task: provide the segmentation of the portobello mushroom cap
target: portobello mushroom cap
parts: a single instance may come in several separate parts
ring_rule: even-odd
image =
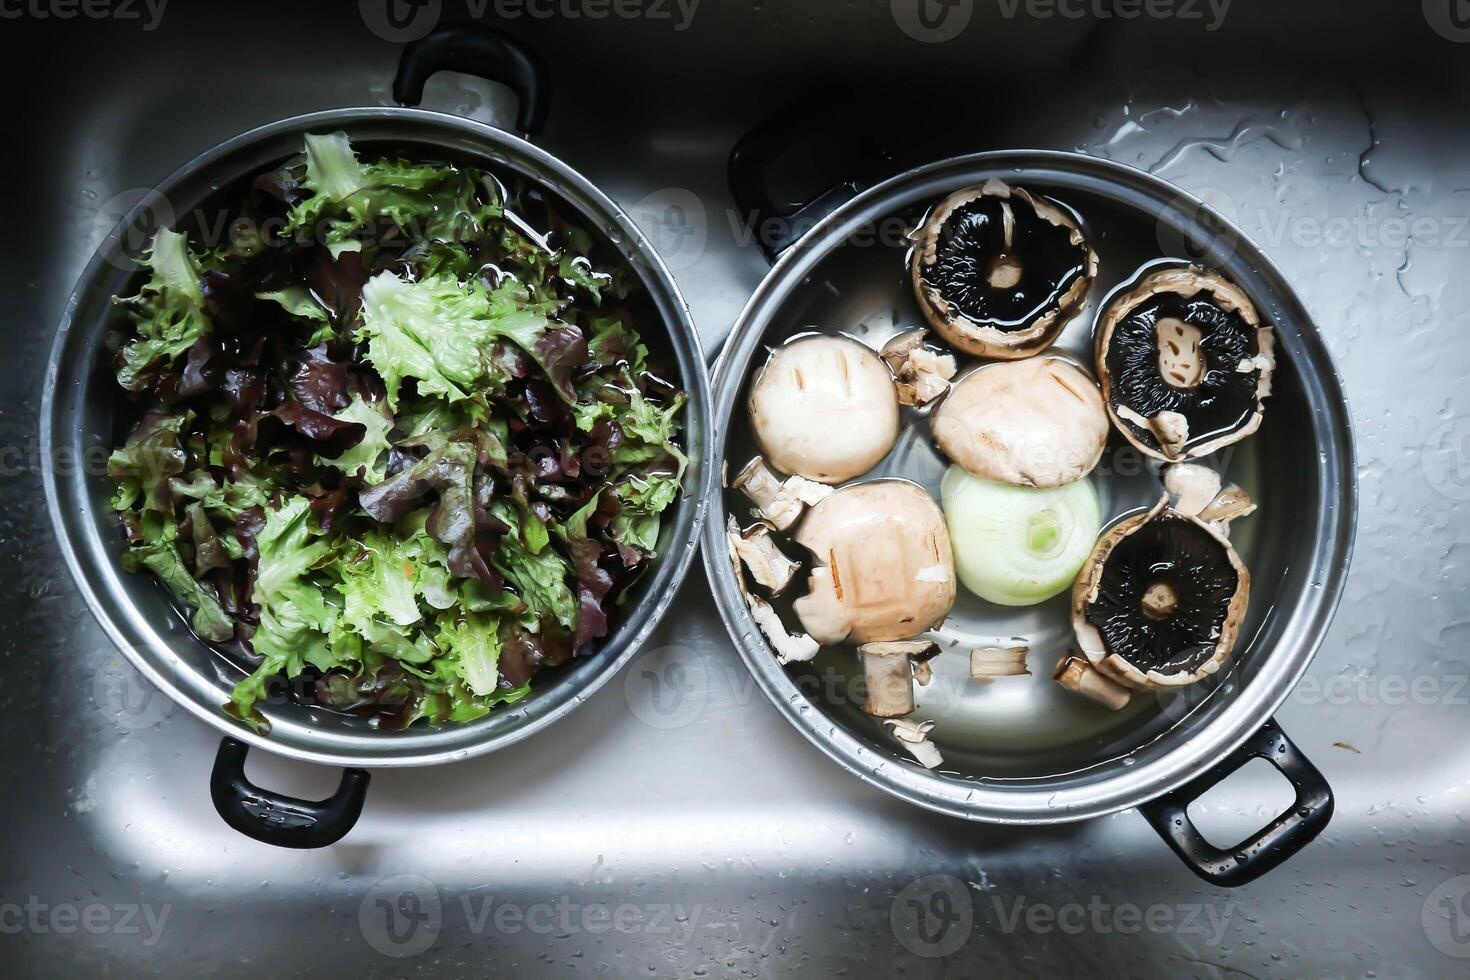
[[[886,456],[897,438],[899,418],[897,390],[890,370],[876,352],[850,337],[808,334],[776,348],[752,385],[748,405],[751,427],[766,459],[779,471],[826,484],[841,483],[868,471]]]
[[[793,539],[812,553],[815,561],[808,574],[809,592],[793,603],[804,629],[822,645],[910,639],[936,626],[948,615],[955,601],[956,585],[952,547],[940,507],[924,489],[906,480],[884,479],[841,487],[809,509]]]
[[[1075,216],[1059,203],[991,178],[979,187],[965,188],[947,196],[932,209],[914,235],[916,242],[911,259],[911,280],[919,304],[931,326],[950,344],[973,355],[1005,359],[1025,358],[1049,346],[1085,301],[1097,270],[1097,256],[1086,241]]]
[[[1157,269],[1111,299],[1101,315],[1095,337],[1097,370],[1107,408],[1119,430],[1138,449],[1151,457],[1167,461],[1207,455],[1254,432],[1260,425],[1274,370],[1273,335],[1244,291],[1218,273],[1192,266]]]
[[[1029,487],[1054,487],[1083,478],[1098,464],[1108,439],[1109,421],[1098,387],[1084,368],[1061,356],[1048,355],[1019,362],[999,362],[983,365],[957,381],[931,419],[931,431],[938,447],[950,459],[974,475],[997,482]]]
[[[1231,655],[1248,605],[1249,573],[1221,528],[1171,508],[1166,493],[1152,509],[1126,519],[1101,536],[1073,589],[1073,625],[1081,651],[1099,672],[1124,686],[1136,689],[1168,688],[1189,685],[1219,670]]]

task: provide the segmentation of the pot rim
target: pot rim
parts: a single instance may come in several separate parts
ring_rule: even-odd
[[[661,313],[687,394],[685,438],[690,464],[664,555],[641,585],[641,596],[595,654],[565,668],[580,675],[561,677],[552,687],[475,722],[436,729],[328,731],[312,723],[307,710],[289,705],[287,715],[272,714],[272,734],[260,735],[222,713],[223,698],[211,701],[199,695],[214,688],[199,668],[187,665],[124,592],[115,542],[107,543],[85,521],[86,475],[60,476],[53,465],[42,468],[50,520],[68,569],[97,622],[134,667],[176,703],[223,734],[275,754],[315,764],[374,767],[434,765],[482,755],[538,733],[588,699],[631,659],[661,620],[689,570],[717,472],[711,461],[711,392],[703,347],[682,292],[659,255],[634,220],[588,179],[554,155],[506,131],[458,115],[411,107],[364,106],[338,108],[291,116],[243,132],[198,155],[154,186],[153,193],[167,194],[240,153],[287,136],[325,128],[402,126],[404,143],[429,142],[431,134],[450,132],[461,140],[454,148],[478,155],[487,166],[516,169],[566,198],[590,227],[596,221],[640,278]],[[58,427],[58,412],[79,416],[64,389],[80,387],[91,362],[68,347],[83,333],[101,334],[101,326],[87,330],[76,319],[95,283],[106,278],[123,234],[151,197],[145,197],[103,238],[67,300],[48,358],[38,421],[43,460],[83,437]],[[194,644],[203,644],[179,622],[176,626]],[[373,143],[392,138],[374,134],[363,138]]]
[[[714,369],[715,412],[722,421],[715,434],[714,459],[723,464],[735,402],[771,317],[832,250],[862,227],[909,204],[935,200],[958,187],[996,177],[1009,181],[1055,183],[1057,178],[1115,195],[1125,192],[1158,219],[1183,219],[1183,210],[1209,218],[1202,241],[1220,241],[1246,261],[1280,302],[1290,337],[1277,350],[1289,350],[1300,375],[1318,445],[1318,508],[1324,520],[1311,557],[1311,587],[1301,594],[1277,648],[1257,652],[1257,672],[1207,724],[1195,731],[1178,725],[1160,737],[1183,740],[1158,757],[1116,770],[1083,785],[1056,787],[1056,777],[1009,781],[1004,788],[976,779],[950,777],[922,768],[895,746],[887,757],[823,712],[808,710],[808,699],[773,656],[736,586],[723,535],[727,513],[723,492],[715,493],[703,534],[704,562],[719,612],[741,656],[767,697],[795,728],[837,763],[887,793],[928,809],[965,819],[1002,824],[1034,825],[1073,822],[1124,810],[1178,788],[1238,747],[1268,721],[1302,675],[1324,637],[1341,596],[1356,531],[1356,468],[1349,413],[1339,377],[1308,311],[1281,271],[1247,235],[1192,195],[1155,176],[1123,164],[1068,151],[1018,149],[980,152],[932,162],[898,174],[855,196],[813,226],[781,255],[737,317]]]

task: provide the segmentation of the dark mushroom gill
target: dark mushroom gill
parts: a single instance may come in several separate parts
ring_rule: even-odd
[[[1244,372],[1236,370],[1241,361],[1255,357],[1260,351],[1255,331],[1239,314],[1222,309],[1204,292],[1188,298],[1172,292],[1158,293],[1138,305],[1115,325],[1105,356],[1105,365],[1112,380],[1110,395],[1114,406],[1125,405],[1149,419],[1165,411],[1177,412],[1187,418],[1190,432],[1185,447],[1196,445],[1242,426],[1255,409],[1260,368]],[[1171,385],[1161,375],[1158,330],[1161,320],[1174,318],[1200,331],[1199,350],[1204,369],[1196,384],[1188,387]],[[1150,446],[1158,443],[1154,435],[1145,428],[1127,420],[1120,421]]]
[[[953,312],[979,325],[990,326],[1007,333],[1022,330],[1045,313],[1058,307],[1069,288],[1086,272],[1089,258],[1086,244],[1072,244],[1070,230],[1042,219],[1025,199],[985,195],[954,209],[937,232],[935,262],[921,266],[921,280],[954,308]],[[1015,218],[1011,247],[1006,247],[1002,204],[1012,209]],[[992,273],[1001,274],[1019,275],[1013,286],[991,286]]]
[[[1192,672],[1212,657],[1239,579],[1223,545],[1195,522],[1166,514],[1154,518],[1117,543],[1105,561],[1097,596],[1085,609],[1085,619],[1099,630],[1107,653],[1117,655],[1144,671],[1155,670],[1165,674]],[[1148,614],[1144,600],[1151,586],[1167,586],[1174,600],[1172,611],[1159,619]]]

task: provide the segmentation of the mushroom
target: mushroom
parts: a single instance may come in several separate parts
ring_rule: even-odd
[[[931,641],[882,641],[862,644],[858,649],[863,661],[867,695],[862,711],[873,716],[883,718],[899,717],[910,713],[914,707],[913,689],[914,671],[913,655],[926,653],[937,646]]]
[[[1151,270],[1109,300],[1096,329],[1096,361],[1106,405],[1120,431],[1140,452],[1166,461],[1205,456],[1254,432],[1260,425],[1274,370],[1273,335],[1244,291],[1221,275],[1195,266],[1169,267]]]
[[[731,540],[732,547],[749,570],[756,582],[770,591],[772,595],[780,595],[801,565],[782,553],[770,534],[770,528],[763,523],[757,523],[752,527],[737,533]]]
[[[813,554],[816,562],[809,572],[809,592],[793,603],[803,627],[821,644],[909,639],[934,627],[951,611],[957,591],[950,539],[939,506],[920,486],[904,480],[884,479],[839,488],[810,509],[793,538]]]
[[[984,365],[957,381],[931,420],[931,431],[938,447],[953,461],[976,476],[1002,483],[1032,487],[1051,487],[1073,482],[1087,475],[1098,464],[1108,439],[1109,421],[1099,388],[1085,369],[1066,357],[1051,355],[1018,362],[1001,362]]]
[[[992,677],[1030,675],[1025,662],[1030,648],[1024,644],[1010,647],[989,647],[972,649],[970,664],[971,677],[976,680],[987,681]]]
[[[800,517],[805,507],[814,504],[831,492],[831,488],[798,476],[788,477],[784,482],[778,480],[760,455],[751,459],[736,476],[733,487],[745,494],[754,505],[758,516],[778,530],[786,530]]]
[[[896,378],[900,405],[922,407],[945,393],[950,388],[949,381],[955,375],[957,368],[954,356],[926,347],[925,342],[928,332],[925,328],[914,328],[895,335],[882,348],[881,356]]]
[[[1063,687],[1092,700],[1113,711],[1118,711],[1127,705],[1131,697],[1131,691],[1106,677],[1092,666],[1087,660],[1073,652],[1069,652],[1060,659],[1053,673],[1054,680]]]
[[[1106,678],[1133,689],[1171,688],[1192,684],[1218,671],[1231,655],[1248,605],[1249,573],[1225,535],[1225,527],[1171,507],[1167,492],[1152,509],[1125,519],[1103,534],[1073,588],[1073,625],[1083,656]],[[1199,478],[1198,473],[1174,474],[1175,485]],[[1189,491],[1180,497],[1194,507],[1201,494]]]
[[[924,767],[931,769],[941,764],[943,760],[938,748],[928,740],[928,735],[935,725],[934,721],[917,722],[912,720],[901,719],[884,719],[883,724],[891,728],[895,737],[914,757]]]
[[[856,340],[843,336],[807,335],[796,338],[776,349],[760,372],[751,389],[748,406],[752,430],[767,459],[777,470],[827,484],[841,483],[867,472],[887,455],[898,435],[898,397],[892,374],[876,353]]]
[[[810,661],[819,650],[819,644],[809,636],[802,634],[793,635],[787,632],[777,613],[767,602],[751,593],[746,583],[740,545],[742,534],[733,516],[727,521],[727,539],[729,546],[729,555],[735,574],[737,586],[746,602],[757,625],[773,647],[779,663],[784,664],[797,661]]]
[[[981,186],[964,188],[943,199],[931,210],[915,233],[911,261],[911,282],[926,319],[948,343],[972,355],[1006,359],[1024,358],[1048,347],[1084,303],[1097,269],[1097,257],[1082,235],[1078,218],[1061,204],[992,178]]]

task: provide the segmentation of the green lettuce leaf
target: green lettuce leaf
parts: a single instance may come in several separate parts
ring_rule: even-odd
[[[305,231],[335,254],[362,247],[353,235],[375,224],[379,233],[391,226],[400,240],[463,242],[501,214],[498,202],[480,200],[486,192],[470,175],[452,167],[387,160],[365,163],[358,159],[345,133],[307,134],[304,172],[299,187],[311,193],[289,213],[284,234],[300,238]]]
[[[160,229],[141,263],[151,274],[136,295],[114,301],[126,311],[136,330],[136,334],[120,351],[119,385],[131,391],[144,391],[158,373],[211,329],[200,284],[200,266],[191,253],[185,235],[168,229]]]
[[[260,608],[260,626],[251,641],[256,652],[264,656],[297,656],[325,671],[336,663],[326,639],[340,611],[328,601],[322,582],[312,575],[314,569],[334,563],[340,551],[336,543],[313,528],[308,497],[294,496],[286,499],[277,510],[266,509],[265,526],[255,538],[259,553],[253,600]]]
[[[609,528],[614,539],[620,543],[640,549],[650,554],[655,553],[661,523],[660,514],[678,499],[681,487],[679,478],[665,475],[632,476],[612,488],[622,506]]]
[[[532,551],[522,540],[520,514],[503,502],[497,501],[491,512],[511,527],[511,531],[500,539],[493,561],[496,568],[514,588],[536,618],[547,613],[569,631],[576,629],[577,601],[567,582],[571,571],[568,561],[552,549],[544,548],[539,554]]]
[[[234,624],[221,606],[213,590],[195,579],[177,547],[178,526],[171,514],[166,516],[154,514],[143,522],[144,540],[126,552],[124,564],[131,570],[143,566],[154,573],[178,600],[193,609],[189,622],[199,636],[211,642],[226,642],[234,636]]]
[[[388,437],[394,423],[381,404],[368,402],[359,395],[354,395],[350,403],[333,417],[339,420],[364,425],[365,433],[361,441],[334,459],[315,457],[318,465],[335,467],[348,475],[356,475],[361,469],[363,482],[369,486],[384,480],[386,469],[386,454],[391,445]]]
[[[442,622],[436,637],[437,645],[454,664],[456,672],[465,685],[476,695],[482,697],[493,694],[498,688],[499,680],[497,668],[501,647],[498,617],[472,614],[459,620]]]

